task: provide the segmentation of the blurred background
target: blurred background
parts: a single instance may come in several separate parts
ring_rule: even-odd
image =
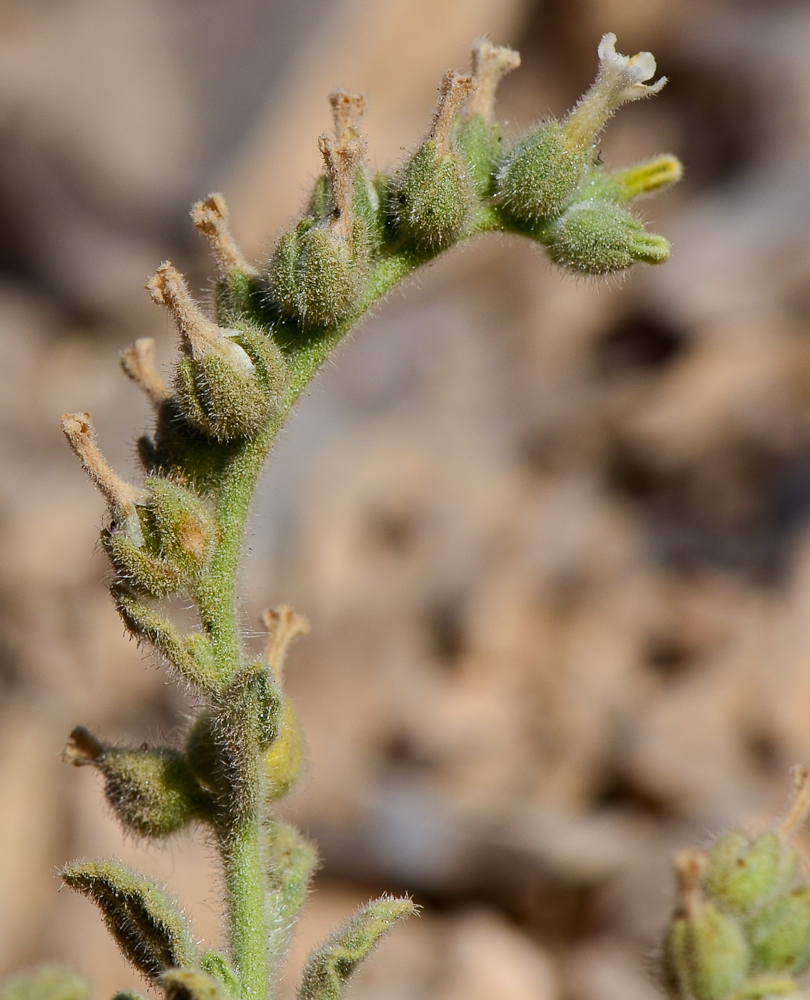
[[[57,867],[72,857],[114,855],[164,877],[192,912],[201,937],[216,942],[220,923],[207,845],[182,837],[158,849],[122,839],[92,774],[63,767],[58,757],[71,726],[83,722],[108,740],[177,740],[190,705],[124,635],[104,589],[105,561],[94,548],[104,507],[65,446],[57,422],[62,411],[91,410],[105,452],[120,471],[135,475],[133,437],[150,425],[147,404],[117,370],[117,353],[138,336],[155,336],[162,364],[170,364],[176,335],[141,286],[167,256],[207,295],[212,268],[187,216],[191,202],[215,189],[227,194],[236,235],[250,258],[266,257],[278,228],[293,219],[319,166],[315,137],[330,125],[326,93],[337,85],[368,93],[370,154],[380,167],[397,162],[425,128],[442,71],[466,66],[469,41],[484,33],[523,52],[524,66],[504,82],[499,109],[512,133],[569,108],[594,77],[599,36],[613,29],[622,52],[652,49],[670,82],[660,97],[625,108],[604,135],[603,159],[614,168],[669,150],[686,162],[684,183],[643,206],[651,226],[674,242],[672,262],[607,284],[574,280],[552,270],[539,251],[517,239],[491,237],[452,253],[378,308],[323,373],[286,429],[257,500],[243,575],[244,619],[252,628],[264,606],[290,601],[314,626],[293,652],[288,677],[309,737],[309,769],[286,813],[321,843],[323,861],[282,989],[289,996],[304,952],[357,904],[382,891],[413,892],[424,913],[386,941],[354,987],[357,1000],[654,1000],[651,954],[672,900],[671,853],[736,823],[760,831],[785,802],[792,763],[810,758],[810,9],[801,0],[176,0],[1,0],[0,30],[0,974],[45,959],[69,961],[94,978],[99,998],[136,983],[88,902],[58,889]]]

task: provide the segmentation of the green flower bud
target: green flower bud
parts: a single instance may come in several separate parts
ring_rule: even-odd
[[[152,838],[161,838],[174,834],[193,820],[205,815],[205,797],[183,755],[177,751],[167,748],[132,750],[103,745],[82,727],[77,727],[72,733],[62,758],[77,766],[92,765],[105,777],[105,795],[125,829],[137,835]]]
[[[295,228],[279,238],[269,265],[271,290],[275,301],[288,316],[305,326],[320,327],[334,325],[349,315],[358,303],[367,283],[371,260],[371,243],[367,218],[356,210],[356,192],[369,189],[363,165],[365,145],[356,127],[344,120],[342,103],[334,104],[337,138],[326,135],[320,137],[319,146],[326,165],[325,180],[317,184],[309,206],[314,215],[303,218]]]
[[[748,934],[755,967],[765,971],[789,973],[795,975],[802,974],[810,965],[810,888],[802,887],[791,890],[768,903],[753,916],[748,926]]]
[[[798,856],[788,842],[777,832],[769,832],[753,841],[740,831],[732,831],[719,839],[709,851],[709,861],[703,883],[706,892],[732,912],[745,915],[787,889],[795,882],[798,869]]]
[[[393,183],[390,202],[392,219],[396,231],[423,254],[432,254],[441,251],[466,235],[476,203],[474,183],[468,164],[457,146],[455,125],[458,111],[473,88],[473,78],[449,71],[443,79],[431,129],[426,139]]]
[[[67,865],[61,872],[64,882],[87,897],[98,906],[108,928],[126,958],[142,973],[154,982],[159,982],[161,974],[170,968],[196,965],[197,952],[192,931],[185,916],[159,883],[115,861],[93,862],[80,861]]]
[[[699,881],[706,859],[702,852],[690,851],[682,854],[676,862],[681,885],[681,905],[671,921],[666,934],[663,957],[664,979],[673,995],[701,1000],[720,1000],[743,983],[750,965],[749,949],[742,929],[736,920],[706,900],[700,892]]]
[[[287,379],[287,368],[279,348],[266,334],[251,330],[222,330],[204,316],[191,298],[182,276],[168,263],[162,265],[147,285],[155,302],[165,305],[174,316],[181,334],[182,346],[186,356],[177,367],[175,375],[175,392],[180,408],[189,422],[204,434],[216,440],[226,441],[252,434],[262,426],[278,407]]]
[[[683,177],[683,167],[679,160],[670,154],[663,154],[655,158],[622,171],[615,172],[610,175],[619,188],[620,194],[618,201],[627,202],[678,182]]]
[[[670,244],[663,237],[647,232],[640,221],[618,206],[606,201],[589,201],[574,204],[550,226],[548,240],[549,252],[554,262],[574,272],[601,275],[627,270],[636,260],[654,264],[666,262],[670,255]]]

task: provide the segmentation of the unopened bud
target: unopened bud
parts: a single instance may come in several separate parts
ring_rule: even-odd
[[[431,128],[426,139],[394,182],[391,197],[391,211],[397,231],[423,254],[437,253],[451,245],[466,234],[475,206],[475,190],[468,166],[456,143],[456,123],[460,110],[473,88],[473,77],[449,71],[443,78]]]
[[[227,1000],[228,995],[219,981],[211,975],[196,969],[169,969],[160,976],[160,983],[168,1000]]]
[[[226,993],[231,997],[236,997],[239,992],[239,983],[238,978],[229,960],[222,954],[212,949],[203,954],[200,961],[200,966],[203,971],[217,980],[224,988]]]
[[[683,166],[677,158],[668,153],[621,171],[612,173],[612,177],[620,189],[620,201],[627,202],[680,181],[683,176]]]
[[[639,220],[617,205],[606,201],[588,201],[574,204],[550,227],[549,252],[556,263],[575,272],[597,275],[603,275],[625,270],[637,261],[655,264],[663,263],[669,258],[671,251],[670,244],[665,238],[647,232]]]

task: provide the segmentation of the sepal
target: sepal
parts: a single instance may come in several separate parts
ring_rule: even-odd
[[[109,589],[117,609],[128,631],[139,641],[145,641],[152,645],[185,680],[200,690],[213,693],[219,690],[221,683],[215,659],[208,638],[195,632],[186,638],[182,637],[174,625],[152,608],[145,604],[125,587],[115,584]]]

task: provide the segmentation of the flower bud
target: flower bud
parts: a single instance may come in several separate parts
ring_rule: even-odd
[[[204,815],[204,797],[185,758],[177,751],[166,748],[135,750],[104,746],[81,726],[73,731],[63,757],[76,766],[91,765],[97,768],[105,778],[105,795],[124,828],[137,835],[152,838],[162,838],[176,833],[194,819]]]
[[[551,257],[558,264],[575,272],[602,275],[625,270],[638,260],[652,264],[664,263],[670,257],[670,244],[663,237],[647,232],[641,222],[619,206],[606,201],[593,200],[574,204],[549,227],[548,244]]]
[[[310,207],[318,215],[306,217],[279,239],[270,262],[270,280],[273,297],[284,313],[305,326],[324,327],[336,324],[349,315],[358,303],[367,283],[372,258],[368,223],[355,208],[356,186],[365,151],[365,144],[356,128],[347,126],[337,138],[323,134],[318,141],[326,166],[325,182],[317,186]],[[360,179],[365,189],[362,173]]]
[[[168,1000],[227,1000],[227,995],[221,983],[214,977],[197,969],[175,969],[166,970],[160,977],[160,983]]]
[[[287,380],[286,364],[277,345],[265,333],[249,330],[222,330],[205,317],[191,298],[183,277],[167,262],[147,284],[155,302],[166,306],[173,315],[179,328],[185,358],[178,364],[175,375],[175,393],[181,409],[190,423],[207,436],[223,442],[251,434],[262,426],[277,408]]]
[[[473,88],[473,78],[449,71],[443,79],[431,129],[426,139],[393,183],[391,198],[391,214],[396,231],[421,253],[430,254],[437,253],[451,245],[466,234],[475,206],[475,189],[468,165],[456,142],[455,129],[458,112]]]
[[[732,992],[745,980],[750,964],[749,950],[742,929],[735,919],[702,897],[699,882],[707,860],[702,851],[685,851],[676,861],[681,893],[680,905],[670,922],[665,939],[663,960],[665,981],[673,994],[680,997],[691,997],[695,1000],[719,1000]]]

